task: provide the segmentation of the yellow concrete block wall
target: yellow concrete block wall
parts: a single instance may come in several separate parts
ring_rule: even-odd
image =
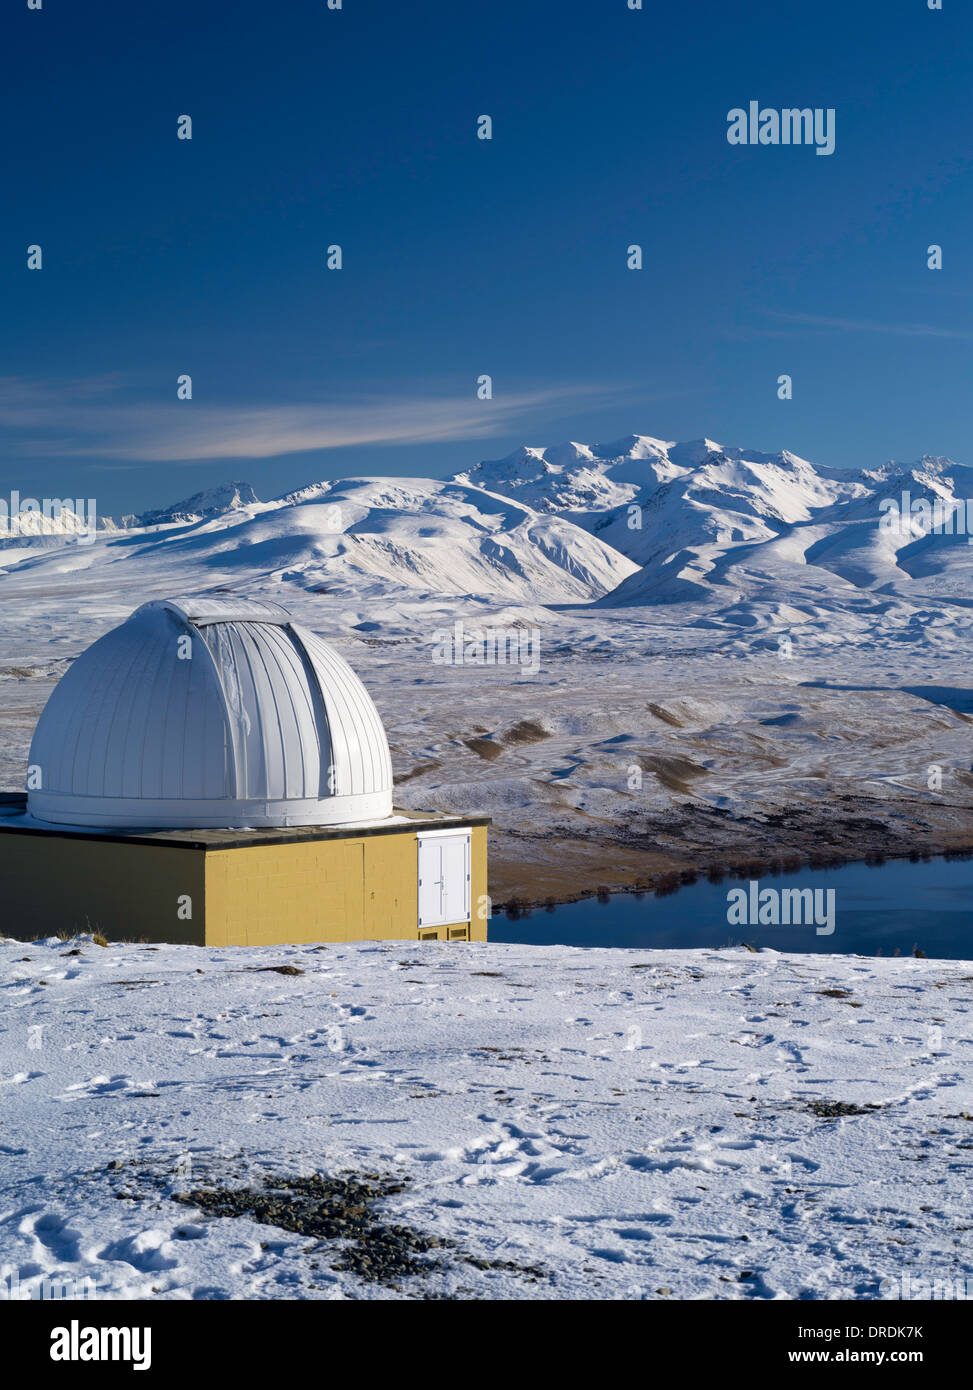
[[[206,853],[207,945],[249,945],[355,939],[363,934],[364,857],[362,840],[338,839],[239,847]]]
[[[486,941],[488,933],[488,830],[487,826],[473,826],[471,834],[471,927],[470,936],[472,940]]]
[[[418,939],[418,848],[416,832],[405,828],[401,833],[240,847],[206,853],[206,945],[253,945],[370,939]],[[487,827],[473,827],[471,849],[471,938],[485,941],[489,921],[481,913],[487,890]],[[439,934],[445,939],[448,929],[440,927]]]
[[[199,850],[87,839],[79,836],[0,833],[0,926],[5,934],[21,938],[67,933],[101,932],[107,939],[203,944],[205,927],[204,854]]]
[[[414,938],[417,930],[418,894],[418,848],[415,834],[407,831],[401,834],[373,837],[365,841],[364,936],[377,939]]]

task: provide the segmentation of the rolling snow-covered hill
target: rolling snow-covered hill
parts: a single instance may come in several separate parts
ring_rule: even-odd
[[[430,596],[474,594],[520,602],[584,603],[611,591],[638,566],[591,532],[555,515],[538,513],[520,502],[467,485],[439,480],[379,478],[317,483],[270,502],[260,502],[246,484],[224,488],[222,500],[209,493],[146,515],[120,530],[106,521],[88,544],[78,544],[76,519],[65,520],[60,534],[10,536],[0,542],[0,577],[36,584],[95,568],[101,582],[144,584],[178,578],[197,587],[289,582],[303,589],[372,596],[395,590]]]

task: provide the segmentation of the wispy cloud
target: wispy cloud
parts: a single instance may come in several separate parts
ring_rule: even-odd
[[[619,395],[618,388],[571,385],[500,394],[484,402],[473,396],[410,396],[359,398],[352,401],[237,406],[176,400],[174,388],[171,402],[146,404],[134,401],[123,380],[114,376],[49,384],[14,378],[0,379],[0,432],[10,446],[30,457],[95,457],[140,462],[192,462],[223,459],[262,459],[363,444],[391,445],[484,438],[508,432],[514,426],[560,408],[581,397]]]
[[[960,339],[973,339],[973,332],[924,324],[891,322],[808,314],[782,312],[767,310],[768,315],[779,322],[801,327],[817,328],[848,333],[871,333],[903,336]],[[763,330],[759,329],[752,330],[758,335],[764,332],[776,336],[779,330]]]

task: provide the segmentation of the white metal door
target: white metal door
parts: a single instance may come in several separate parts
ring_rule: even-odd
[[[470,839],[468,835],[458,835],[440,839],[442,859],[443,901],[442,923],[456,923],[468,921],[469,916],[469,859]]]
[[[418,836],[418,926],[424,927],[469,921],[470,912],[470,831],[434,832]]]
[[[418,842],[418,927],[441,924],[442,920],[442,886],[441,857],[438,840],[432,839],[420,838]]]

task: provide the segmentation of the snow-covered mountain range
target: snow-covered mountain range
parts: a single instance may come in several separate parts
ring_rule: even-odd
[[[939,457],[854,472],[816,465],[786,450],[776,454],[723,446],[707,439],[678,444],[635,434],[607,445],[564,444],[550,449],[524,448],[501,460],[482,462],[461,477],[477,486],[521,500],[539,511],[565,516],[620,551],[640,567],[601,602],[612,605],[711,599],[725,605],[734,596],[835,595],[860,589],[907,595],[919,586],[946,599],[966,593],[973,563],[965,521],[973,528],[973,468]],[[890,520],[901,514],[904,522],[893,527]]]
[[[367,478],[319,482],[263,503],[247,483],[228,484],[119,522],[102,517],[92,544],[78,545],[79,518],[72,513],[40,526],[35,519],[0,536],[0,579],[29,576],[32,582],[95,565],[121,581],[132,565],[205,586],[277,583],[349,595],[475,596],[513,603],[643,605],[701,602],[751,621],[748,604],[787,604],[793,620],[817,605],[838,606],[891,596],[903,601],[968,603],[973,557],[966,530],[973,525],[973,469],[941,457],[853,472],[820,466],[787,451],[774,454],[721,445],[709,439],[679,443],[633,434],[603,446],[572,442],[550,447],[523,447],[503,459],[481,462],[450,479]],[[891,527],[888,512],[905,506],[904,523]]]

